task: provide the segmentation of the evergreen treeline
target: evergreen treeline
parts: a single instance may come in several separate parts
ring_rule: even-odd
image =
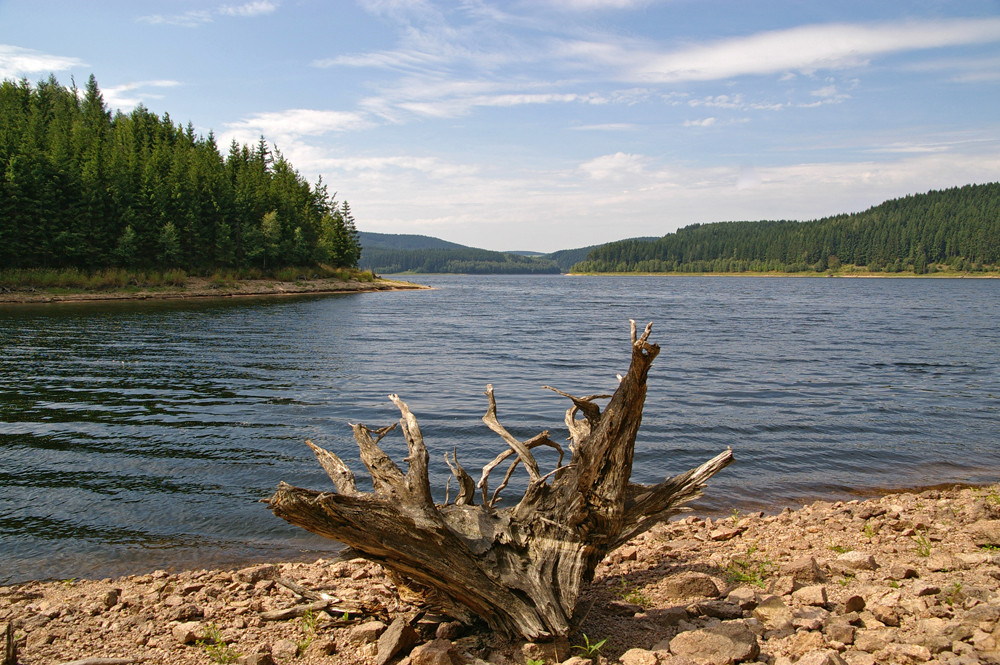
[[[321,181],[311,187],[280,154],[271,151],[263,139],[254,147],[232,144],[223,158],[212,134],[197,137],[190,122],[186,128],[174,124],[167,113],[161,118],[141,106],[126,114],[109,112],[93,75],[83,91],[62,86],[52,77],[33,86],[25,80],[0,84],[0,268],[75,268],[91,271],[109,268],[177,268],[200,271],[222,268],[250,268],[268,271],[281,266],[326,264],[335,267],[356,267],[361,252],[349,204],[336,202]]]
[[[860,213],[839,215],[809,222],[782,221],[728,222],[689,226],[653,241],[629,240],[610,243],[594,249],[572,270],[582,272],[717,272],[774,271],[791,272],[836,270],[845,264],[877,272],[911,271],[921,274],[937,270],[939,266],[962,271],[994,270],[1000,263],[1000,182],[942,190],[891,200]]]
[[[502,274],[554,274],[560,272],[559,267],[552,261],[487,250],[471,248],[453,248],[408,250],[373,247],[365,247],[360,262],[361,268],[384,274],[408,272],[425,273]]]

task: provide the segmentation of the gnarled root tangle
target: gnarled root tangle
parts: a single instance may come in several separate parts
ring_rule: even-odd
[[[398,424],[408,445],[406,474],[379,448],[379,441],[398,425],[374,430],[362,425],[352,425],[361,458],[373,478],[373,493],[359,492],[353,474],[339,457],[308,442],[336,487],[336,492],[319,492],[281,484],[268,503],[275,514],[293,524],[344,543],[393,572],[428,589],[434,602],[450,615],[467,621],[477,614],[496,631],[534,641],[566,636],[573,630],[572,618],[583,584],[592,578],[596,565],[609,551],[680,511],[683,504],[701,495],[705,482],[734,459],[730,449],[690,471],[650,486],[630,483],[634,447],[645,398],[647,373],[660,348],[649,341],[651,323],[640,336],[631,322],[631,363],[603,410],[594,402],[609,395],[577,397],[552,389],[573,401],[564,418],[569,430],[571,459],[563,465],[563,449],[544,432],[521,442],[499,423],[492,386],[487,386],[488,409],[483,421],[509,446],[485,467],[477,483],[459,463],[456,450],[447,462],[457,482],[457,499],[436,506],[428,482],[428,454],[416,419],[402,399],[389,395],[402,414]],[[499,495],[519,463],[529,474],[527,489],[515,507],[497,508]],[[559,450],[557,469],[543,474],[531,450],[545,445]],[[506,475],[492,495],[488,492],[490,473],[506,460],[512,460]]]

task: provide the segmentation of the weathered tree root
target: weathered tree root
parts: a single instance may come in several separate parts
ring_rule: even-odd
[[[566,636],[573,630],[572,617],[584,583],[592,579],[596,565],[611,550],[682,510],[681,505],[700,496],[707,480],[734,460],[730,449],[694,469],[651,486],[630,483],[635,439],[641,422],[648,370],[661,349],[648,341],[652,323],[638,336],[634,320],[631,324],[631,366],[603,411],[594,401],[609,396],[595,395],[579,398],[554,389],[574,403],[564,417],[570,433],[572,460],[562,465],[563,449],[543,432],[524,442],[513,436],[498,421],[492,385],[487,387],[488,411],[482,420],[510,446],[485,467],[477,484],[458,462],[457,448],[448,462],[459,488],[455,503],[433,504],[428,478],[428,455],[416,418],[395,394],[388,397],[402,413],[398,424],[408,445],[406,474],[379,448],[379,441],[397,425],[374,430],[360,424],[352,426],[362,459],[372,476],[374,493],[359,492],[352,472],[336,455],[308,442],[336,487],[336,492],[319,492],[281,484],[268,502],[275,515],[310,531],[346,543],[366,557],[428,590],[432,601],[450,615],[467,621],[478,615],[496,631],[534,641]],[[529,475],[527,490],[515,507],[497,509],[499,495],[519,463]],[[543,474],[531,451],[540,444],[558,449],[560,456],[556,470]],[[489,473],[511,457],[512,463],[492,497],[488,491]],[[475,487],[481,491],[482,505],[475,505]]]

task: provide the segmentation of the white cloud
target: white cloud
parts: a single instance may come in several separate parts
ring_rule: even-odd
[[[331,132],[339,132],[363,129],[370,126],[371,122],[362,114],[352,112],[330,111],[307,109],[291,109],[286,111],[258,113],[245,119],[225,124],[232,133],[249,137],[249,142],[255,142],[257,136],[263,135],[270,140],[278,141],[282,139],[321,135]]]
[[[197,27],[213,21],[212,14],[210,11],[200,10],[193,10],[180,14],[166,15],[158,14],[139,17],[137,21],[153,25],[170,25],[182,27]]]
[[[954,19],[881,24],[832,24],[803,26],[719,41],[666,53],[630,51],[610,44],[582,44],[575,48],[576,54],[588,54],[609,64],[627,66],[627,77],[635,80],[665,82],[718,80],[740,76],[796,72],[810,73],[820,69],[842,69],[866,64],[871,57],[888,53],[1000,41],[1000,18]]]
[[[582,125],[579,126],[571,127],[572,130],[581,131],[635,131],[641,128],[640,126],[632,123],[604,123],[600,124]]]
[[[617,153],[598,157],[583,163],[579,166],[579,170],[595,180],[620,180],[642,174],[649,159],[641,155],[618,152]]]
[[[0,79],[15,79],[71,69],[85,66],[84,62],[74,57],[52,55],[34,50],[11,45],[0,44]]]
[[[100,89],[108,107],[120,109],[126,111],[138,106],[145,99],[161,99],[162,95],[146,90],[150,88],[166,88],[179,86],[181,82],[170,80],[153,80],[128,83]]]
[[[217,8],[217,13],[221,15],[233,16],[250,17],[273,13],[278,7],[278,3],[265,0],[257,0],[240,5],[228,5]]]
[[[254,0],[243,4],[233,5],[222,5],[208,10],[192,10],[179,14],[164,15],[163,13],[138,17],[137,21],[154,25],[170,25],[182,27],[197,27],[214,22],[214,16],[240,17],[249,18],[273,13],[278,7],[279,3],[268,0]]]
[[[716,124],[717,120],[715,117],[708,117],[703,119],[697,120],[689,120],[684,122],[682,126],[689,127],[708,127]]]

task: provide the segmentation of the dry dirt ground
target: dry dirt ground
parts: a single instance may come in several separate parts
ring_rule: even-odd
[[[506,643],[482,628],[457,625],[405,602],[379,566],[357,559],[257,565],[237,570],[160,571],[118,579],[33,582],[0,588],[0,631],[9,623],[22,665],[77,662],[112,665],[136,662],[175,664],[225,663],[309,665],[375,664],[434,665],[588,662],[582,659],[627,665],[676,665],[759,662],[777,665],[1000,664],[1000,485],[892,494],[864,501],[820,502],[775,514],[734,515],[713,521],[689,517],[659,526],[608,555],[580,604],[587,613],[576,633],[565,643],[532,645]]]

